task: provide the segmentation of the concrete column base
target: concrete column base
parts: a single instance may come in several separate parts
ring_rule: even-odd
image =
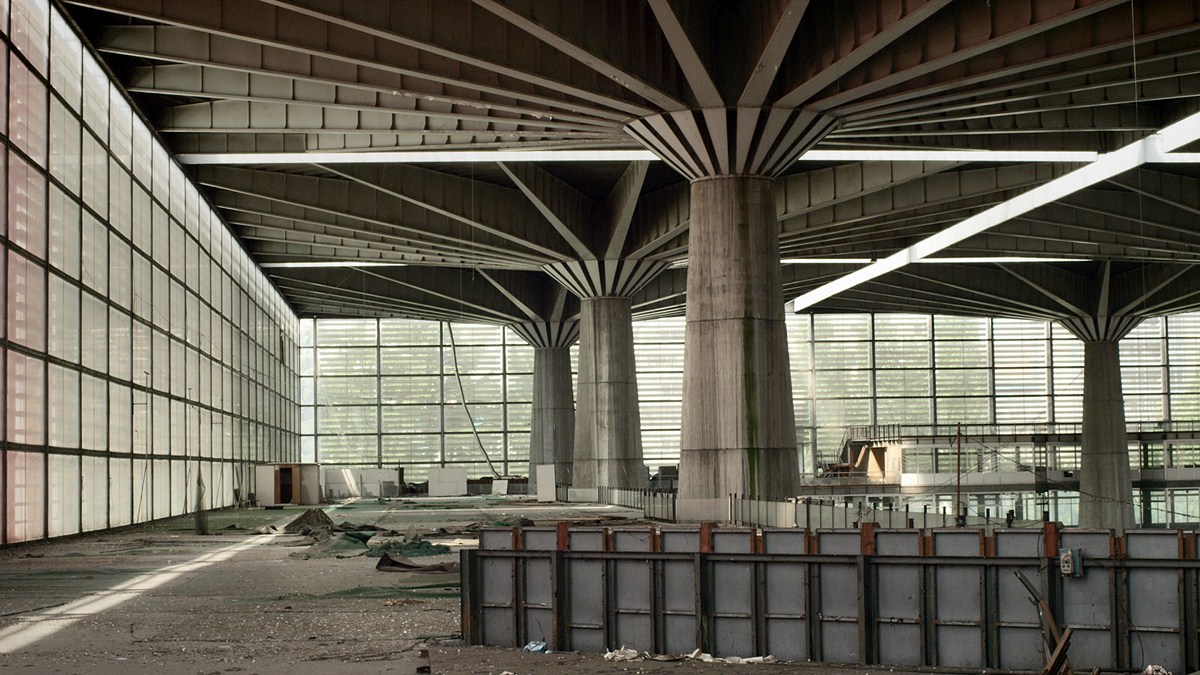
[[[1083,417],[1080,460],[1080,493],[1079,526],[1089,528],[1110,528],[1120,532],[1133,527],[1132,487],[1118,344],[1116,340],[1084,342],[1084,384]]]
[[[647,477],[642,454],[640,422],[632,333],[632,301],[626,297],[591,297],[581,299],[577,405],[572,476],[572,486],[576,488],[615,487],[644,487]]]
[[[769,178],[747,176],[726,176],[697,180],[691,184],[691,205],[680,472],[680,499],[725,499],[730,493],[767,498],[794,497],[800,483],[778,244],[779,230]]]
[[[556,483],[569,483],[573,453],[575,414],[569,347],[534,348],[533,393],[531,412],[531,427],[529,483],[531,490],[536,487],[536,466],[540,464],[554,464]]]

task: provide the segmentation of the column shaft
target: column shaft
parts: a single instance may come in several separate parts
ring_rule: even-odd
[[[1079,527],[1126,529],[1133,527],[1132,488],[1118,344],[1116,340],[1084,342],[1084,378],[1083,421],[1080,462],[1080,498]]]
[[[768,177],[726,176],[694,181],[691,186],[691,220],[689,240],[680,478],[681,499],[724,499],[730,492],[772,498],[796,495],[799,473],[779,256],[779,229]]]
[[[556,482],[570,483],[575,417],[569,347],[535,348],[534,355],[529,478],[530,485],[536,487],[536,465],[553,463],[556,467]]]
[[[586,297],[581,299],[577,406],[572,483],[575,488],[612,487],[643,487],[647,478],[643,462],[632,331],[632,301],[626,297]]]

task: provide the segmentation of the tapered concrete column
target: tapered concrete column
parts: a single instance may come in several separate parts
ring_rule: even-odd
[[[554,464],[556,483],[569,483],[573,458],[575,410],[570,359],[570,347],[579,337],[579,321],[564,321],[515,324],[510,327],[534,348],[533,385],[532,395],[529,482],[531,491],[537,487],[536,467],[541,464]]]
[[[619,297],[581,298],[581,330],[578,373],[578,412],[576,416],[575,453],[572,480],[573,487],[588,488],[599,486],[618,487],[643,487],[646,479],[642,450],[639,406],[633,345],[631,299]]]
[[[1133,528],[1132,487],[1118,345],[1116,339],[1084,342],[1084,375],[1083,420],[1080,462],[1080,498],[1079,523],[1080,527],[1124,529]]]
[[[664,263],[637,259],[570,261],[547,266],[545,271],[580,298],[580,332],[573,462],[570,480],[574,488],[617,487],[643,487],[647,477],[643,459],[632,328],[632,294],[666,268]]]
[[[771,194],[772,180],[763,177],[725,176],[697,180],[692,183],[687,297],[680,476],[680,499],[709,499],[733,493],[775,498],[796,495],[799,473],[778,245],[779,227]]]

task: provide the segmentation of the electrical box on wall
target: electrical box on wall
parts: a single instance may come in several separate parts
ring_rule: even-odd
[[[1065,577],[1081,577],[1083,574],[1081,549],[1059,549],[1059,563],[1061,575]]]

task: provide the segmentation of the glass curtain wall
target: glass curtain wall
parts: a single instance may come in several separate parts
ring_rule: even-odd
[[[472,476],[492,475],[488,462],[502,475],[527,472],[531,408],[533,351],[516,334],[498,326],[455,324],[397,319],[366,320],[304,319],[300,323],[302,457],[307,461],[361,467],[404,467],[406,481],[424,481],[429,466],[465,466]]]
[[[875,425],[997,425],[1016,432],[1047,424],[1077,425],[1082,420],[1082,343],[1057,325],[1038,321],[897,314],[817,315],[787,315],[798,440],[806,472],[837,458],[847,427]],[[466,464],[479,476],[488,473],[462,408],[452,365],[448,329],[443,323],[400,320],[301,321],[304,457],[327,463],[377,465]],[[1147,320],[1120,343],[1128,422],[1152,426],[1200,420],[1200,313]],[[527,455],[532,350],[500,327],[455,326],[464,387],[486,449],[519,471]],[[633,324],[645,459],[650,467],[677,462],[682,389],[684,319],[666,318]],[[1148,466],[1198,466],[1200,448],[1185,443],[1143,448]],[[1033,464],[1032,448],[1001,448],[977,458],[977,470],[1001,470],[1000,455]],[[913,456],[912,472],[946,471],[947,457]],[[1050,465],[1068,469],[1078,467],[1078,448],[1059,447]]]
[[[200,482],[204,484],[203,506],[223,506],[252,490],[250,462],[298,460],[296,389],[298,320],[133,108],[127,97],[56,9],[43,0],[0,0],[0,76],[7,80],[4,106],[0,106],[0,181],[7,182],[6,225],[0,227],[0,285],[6,284],[0,329],[0,390],[6,412],[2,434],[3,544],[119,526],[182,514],[195,509]]]

